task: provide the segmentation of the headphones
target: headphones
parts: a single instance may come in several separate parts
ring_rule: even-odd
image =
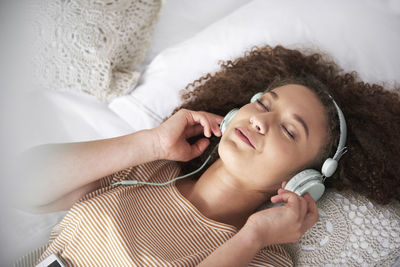
[[[337,168],[339,159],[348,151],[345,145],[347,134],[347,128],[345,119],[342,111],[330,95],[329,96],[337,110],[340,126],[340,137],[338,147],[336,152],[332,158],[327,158],[323,163],[321,172],[314,169],[306,169],[293,176],[286,185],[285,189],[296,193],[301,196],[307,193],[316,201],[322,196],[325,190],[324,182],[326,178],[333,175]],[[220,125],[220,128],[223,135],[226,129],[237,113],[240,110],[236,108],[228,112]],[[265,92],[256,93],[251,99],[249,103],[253,103],[263,96]]]
[[[332,97],[329,95],[337,110],[340,124],[340,138],[337,150],[333,158],[328,158],[324,161],[321,172],[314,169],[306,169],[298,173],[289,180],[285,187],[285,189],[296,193],[301,196],[307,193],[316,201],[321,197],[325,189],[324,182],[326,178],[332,176],[337,169],[338,161],[347,151],[345,144],[347,133],[347,129],[344,115]],[[152,183],[133,180],[122,180],[111,185],[142,185],[163,186],[171,183],[177,180],[186,178],[198,172],[205,167],[206,163],[210,160],[212,153],[217,149],[218,144],[214,147],[213,151],[208,157],[201,167],[191,173],[184,175],[163,183]],[[226,129],[237,113],[240,109],[236,108],[227,113],[220,125],[220,128],[223,135]],[[258,100],[265,92],[259,92],[252,97],[250,101],[252,103]]]

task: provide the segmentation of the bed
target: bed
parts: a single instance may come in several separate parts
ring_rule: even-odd
[[[190,1],[164,0],[153,19],[154,29],[149,36],[145,51],[132,69],[135,74],[126,80],[125,87],[107,95],[101,95],[78,88],[42,88],[28,91],[21,101],[24,112],[15,112],[16,119],[24,120],[25,124],[18,136],[18,151],[33,146],[46,143],[83,141],[114,137],[157,126],[180,103],[179,92],[189,83],[207,73],[216,71],[220,60],[226,60],[240,56],[255,45],[267,44],[272,45],[282,44],[290,48],[310,48],[328,53],[346,71],[356,70],[362,79],[369,82],[385,82],[390,85],[400,81],[400,3],[393,0],[372,1],[350,0],[323,1],[259,0],[196,0]],[[400,206],[398,202],[387,206],[381,206],[359,195],[329,190],[318,203],[320,220],[298,243],[286,245],[297,266],[400,266]],[[66,211],[56,213],[37,215],[14,209],[7,209],[8,215],[2,230],[5,243],[10,244],[1,251],[1,262],[8,265],[28,252],[45,244],[51,229],[65,216]]]

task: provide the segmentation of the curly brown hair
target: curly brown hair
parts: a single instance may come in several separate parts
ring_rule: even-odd
[[[320,169],[324,159],[328,157],[332,157],[337,147],[339,135],[339,126],[337,112],[328,94],[332,96],[336,103],[341,107],[346,119],[348,131],[346,144],[348,151],[339,162],[338,169],[333,177],[327,179],[324,184],[328,187],[334,187],[339,190],[350,189],[361,193],[381,204],[388,204],[392,198],[400,201],[400,88],[396,85],[390,90],[385,90],[382,85],[365,83],[360,80],[356,72],[346,73],[331,60],[327,54],[319,52],[310,52],[288,49],[281,46],[271,47],[255,47],[245,53],[243,57],[221,63],[221,69],[213,74],[208,74],[189,84],[182,92],[183,104],[174,110],[172,114],[183,108],[194,110],[202,110],[225,116],[229,110],[245,105],[255,93],[273,89],[282,85],[290,83],[303,85],[312,90],[319,98],[325,107],[326,114],[330,127],[328,131],[329,137],[318,158],[310,167]],[[199,157],[188,162],[181,163],[182,171],[186,173],[198,168],[205,160],[220,139],[212,136],[211,143],[205,152]],[[219,156],[214,152],[208,165],[212,164]],[[197,137],[189,141],[193,142],[201,137]]]

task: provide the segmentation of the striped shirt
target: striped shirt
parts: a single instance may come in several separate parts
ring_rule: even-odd
[[[101,179],[101,188],[88,194],[73,205],[63,220],[52,230],[47,248],[41,256],[39,262],[51,254],[56,253],[63,259],[68,266],[194,266],[198,264],[237,232],[235,227],[209,219],[203,215],[185,198],[180,194],[174,183],[163,186],[136,185],[132,186],[111,186],[112,183],[122,180],[133,180],[155,182],[165,182],[179,175],[180,169],[177,163],[164,160],[160,160],[125,169]],[[286,251],[279,244],[262,249],[255,257],[249,266],[292,266],[292,261]]]

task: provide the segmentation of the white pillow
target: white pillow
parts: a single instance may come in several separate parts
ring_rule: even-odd
[[[363,80],[371,82],[387,81],[392,82],[400,79],[400,54],[397,49],[400,45],[400,3],[395,1],[335,0],[326,1],[310,0],[254,0],[226,17],[213,24],[189,40],[165,50],[154,59],[142,76],[141,83],[131,94],[113,99],[109,104],[110,108],[137,130],[155,127],[181,103],[179,92],[189,83],[209,72],[216,72],[219,68],[218,61],[236,58],[255,45],[273,45],[281,44],[290,48],[315,48],[328,52],[345,71],[357,71]]]
[[[150,43],[150,38],[162,5],[162,0],[118,0],[82,1],[47,0],[43,1],[30,1],[29,11],[32,21],[29,26],[32,32],[30,35],[34,38],[29,46],[32,50],[34,55],[32,61],[36,86],[43,89],[83,92],[94,96],[100,101],[104,101],[113,97],[127,94],[137,82],[141,74],[133,69],[143,60]]]

